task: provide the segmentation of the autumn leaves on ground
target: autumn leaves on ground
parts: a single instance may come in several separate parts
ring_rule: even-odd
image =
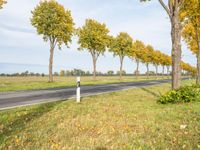
[[[19,108],[12,110],[4,111],[0,112],[0,149],[107,149],[176,149],[196,149],[200,148],[200,141],[199,137],[200,133],[200,102],[195,102],[190,104],[168,105],[163,105],[156,102],[159,94],[167,92],[170,88],[170,84],[165,84],[152,87],[130,90],[103,95],[84,98],[81,104],[76,104],[74,100],[63,102],[44,104],[28,107]],[[190,84],[195,82],[187,81],[183,84]]]

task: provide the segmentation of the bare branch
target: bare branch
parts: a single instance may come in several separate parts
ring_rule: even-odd
[[[163,0],[159,0],[159,1],[162,6],[166,11],[170,18],[171,20],[172,16],[171,13],[169,9],[165,3],[164,4]]]

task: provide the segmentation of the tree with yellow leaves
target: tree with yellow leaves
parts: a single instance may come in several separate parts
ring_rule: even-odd
[[[160,56],[160,61],[162,68],[162,76],[164,76],[165,72],[165,66],[167,66],[167,62],[168,64],[167,59],[168,55],[162,53],[161,58]]]
[[[167,1],[161,0],[157,0],[164,9],[168,15],[170,20],[171,26],[171,30],[172,48],[172,89],[177,89],[180,87],[181,83],[181,52],[181,34],[182,28],[181,24],[180,17],[179,17],[181,9],[183,5],[186,0],[165,0]],[[149,0],[139,0],[142,1],[151,1]],[[187,1],[190,2],[190,1],[191,0]]]
[[[149,64],[153,62],[153,58],[154,56],[153,55],[154,49],[151,45],[147,45],[145,50],[143,54],[143,61],[146,65],[147,71],[146,70],[147,78],[149,78]]]
[[[110,45],[110,51],[114,53],[114,56],[119,56],[120,62],[120,80],[122,79],[123,67],[123,62],[125,57],[129,55],[130,51],[132,50],[133,40],[131,36],[127,33],[121,32],[116,38],[112,38]]]
[[[145,52],[145,48],[146,48],[143,42],[138,40],[137,40],[133,43],[132,48],[129,52],[129,54],[128,54],[130,58],[136,61],[136,65],[137,65],[135,72],[136,77],[138,77],[139,73],[139,65],[143,58],[144,52]]]
[[[158,67],[161,63],[160,60],[162,53],[161,52],[157,50],[158,51],[153,51],[152,56],[153,54],[152,61],[152,62],[155,67],[156,71],[155,70],[156,76],[157,78],[158,72]]]
[[[93,77],[95,81],[96,79],[96,72],[97,74],[96,67],[97,59],[98,59],[100,55],[104,54],[104,53],[109,45],[110,43],[110,36],[108,35],[109,31],[109,30],[104,23],[99,23],[98,21],[91,19],[87,19],[84,26],[83,26],[77,30],[77,34],[79,38],[78,41],[79,46],[80,44],[79,50],[88,50],[92,57],[93,63]]]
[[[196,83],[199,84],[200,84],[200,0],[192,0],[188,1],[185,1],[180,17],[182,22],[184,26],[183,33],[182,32],[183,37],[187,44],[189,48],[197,57],[197,78]]]
[[[196,69],[196,68],[187,63],[186,63],[182,61],[181,62],[181,68],[182,70],[188,72],[186,73],[194,76],[195,75],[197,70]]]
[[[170,74],[169,69],[170,71],[170,67],[172,64],[172,60],[171,56],[166,55],[166,60],[165,64],[167,69],[167,75],[169,75]]]
[[[55,47],[58,46],[59,49],[61,49],[61,45],[65,44],[67,47],[71,41],[71,38],[73,34],[74,28],[73,17],[72,19],[71,13],[69,10],[65,10],[65,8],[60,4],[54,0],[48,0],[50,1],[46,1],[40,2],[32,12],[31,23],[37,30],[38,35],[43,35],[43,38],[45,42],[49,42],[50,44],[50,48],[49,69],[49,82],[53,82],[53,60]]]
[[[0,9],[2,9],[4,4],[8,3],[7,2],[6,0],[0,0]]]

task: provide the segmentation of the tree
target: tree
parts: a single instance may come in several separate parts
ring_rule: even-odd
[[[106,26],[105,24],[102,24],[96,21],[91,19],[87,19],[84,26],[81,28],[80,28],[77,30],[77,34],[79,38],[78,42],[80,46],[78,50],[88,50],[92,57],[93,61],[93,77],[95,81],[96,79],[96,65],[98,57],[102,54],[104,54],[105,51],[110,41],[110,36],[108,35],[109,31]]]
[[[70,70],[66,70],[65,72],[66,76],[71,76],[71,71]]]
[[[155,67],[156,71],[155,73],[157,78],[158,72],[158,66],[159,66],[161,62],[160,63],[160,59],[162,55],[163,54],[159,51],[153,51],[152,57],[153,55],[152,60],[152,62]]]
[[[180,19],[179,15],[180,15],[181,8],[184,3],[187,0],[168,0],[168,4],[164,4],[166,3],[162,0],[158,0],[161,5],[167,13],[170,19],[171,25],[171,30],[172,48],[172,89],[177,89],[180,87],[181,83],[181,64],[180,66],[181,60],[181,34],[182,28]],[[139,0],[142,1],[151,1],[149,0]]]
[[[6,0],[0,0],[0,9],[2,9],[4,4],[8,3],[7,2]]]
[[[106,73],[110,76],[114,75],[114,71],[110,70]]]
[[[149,64],[152,63],[154,55],[153,57],[154,48],[150,45],[147,45],[146,49],[146,53],[143,54],[143,60],[146,64],[147,72],[147,76],[149,79]]]
[[[162,53],[161,58],[160,62],[161,60],[162,70],[162,75],[164,78],[165,70],[165,66],[169,65],[168,64],[167,57],[169,57],[165,54],[163,54]]]
[[[124,70],[121,71],[123,72],[117,71],[116,74],[118,75],[123,74],[121,75],[126,75],[126,71]]]
[[[187,63],[186,63],[182,61],[181,63],[181,67],[183,71],[187,71],[187,74],[193,75],[194,76],[195,75],[197,70],[196,69],[196,68]]]
[[[90,74],[91,76],[90,71],[86,71],[86,76],[90,76]]]
[[[74,25],[73,20],[71,16],[71,12],[69,10],[65,10],[65,8],[54,0],[45,1],[47,0],[44,1],[39,3],[39,4],[32,12],[31,24],[36,28],[39,35],[43,35],[43,38],[45,42],[49,41],[50,43],[50,50],[49,69],[49,82],[53,82],[53,77],[52,73],[53,65],[53,60],[54,50],[57,44],[59,49],[61,49],[61,45],[64,43],[67,47],[70,41],[71,43],[71,38],[73,34],[73,27]]]
[[[73,71],[72,69],[72,74],[77,76],[81,76],[85,75],[85,72],[83,70],[79,69],[74,69]]]
[[[63,70],[60,71],[60,76],[65,76],[65,71]]]
[[[130,51],[131,51],[133,43],[133,39],[126,33],[122,32],[115,38],[112,38],[110,45],[110,51],[114,53],[114,56],[119,56],[120,60],[120,80],[122,79],[123,63],[125,56],[128,56]]]
[[[135,73],[136,75],[136,77],[138,77],[140,70],[139,72],[139,68],[140,60],[141,62],[144,54],[145,48],[145,47],[144,43],[142,41],[136,40],[133,44],[132,48],[129,52],[128,56],[129,54],[129,58],[130,57],[136,61],[136,65],[137,65]]]
[[[54,72],[54,76],[59,76],[59,73],[58,72]]]
[[[183,34],[182,32],[183,37],[187,44],[190,50],[196,55],[197,59],[197,78],[196,83],[199,84],[200,84],[200,1],[198,0],[191,0],[189,1],[185,1],[181,14],[181,20],[184,25]]]
[[[169,69],[170,71],[170,67],[172,64],[172,58],[171,57],[167,55],[166,60],[166,64],[165,64],[167,68],[167,75],[171,74],[170,73]]]

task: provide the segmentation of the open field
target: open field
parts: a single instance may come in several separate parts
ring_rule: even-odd
[[[69,101],[37,105],[29,107],[24,107],[0,112],[0,149],[13,149],[17,150],[26,149],[187,149],[200,149],[200,103],[198,102],[187,104],[169,105],[163,105],[156,103],[157,97],[160,93],[166,93],[170,88],[170,84],[166,84],[145,88],[135,89],[96,96],[84,98],[80,105],[71,100]],[[184,84],[191,84],[191,81],[184,81]]]
[[[12,91],[21,90],[41,89],[49,88],[68,87],[75,86],[76,84],[76,77],[55,77],[53,83],[48,83],[48,77],[0,77],[0,92]],[[148,80],[146,76],[136,78],[136,77],[127,76],[123,77],[123,80],[119,80],[119,77],[117,76],[111,76],[113,77],[108,76],[104,77],[100,76],[102,77],[97,77],[97,78],[94,82],[93,77],[82,77],[81,80],[81,85],[88,85],[107,84],[123,82],[132,82],[150,80],[161,79],[165,79],[170,77],[157,77],[159,78],[153,77],[149,77]]]

